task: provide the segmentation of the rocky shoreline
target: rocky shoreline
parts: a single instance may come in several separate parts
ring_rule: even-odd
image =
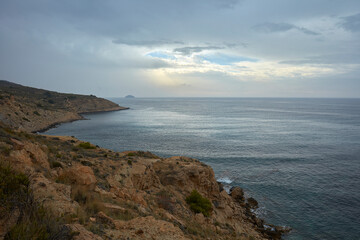
[[[91,114],[109,112],[124,110],[127,110],[131,108],[126,107],[122,107],[118,106],[120,107],[113,108],[106,110],[93,111],[89,112],[84,112],[78,113],[79,117],[74,119],[69,119],[64,121],[60,121],[52,123],[48,123],[50,124],[44,128],[38,129],[30,132],[35,133],[43,133],[52,128],[55,128],[61,124],[66,123],[68,123],[80,120],[86,120],[86,118],[81,114]]]
[[[281,239],[282,235],[291,229],[267,224],[253,213],[258,204],[254,198],[245,199],[243,190],[239,187],[232,187],[228,194],[221,183],[216,181],[213,169],[198,160],[181,156],[162,158],[149,152],[136,151],[116,152],[95,146],[88,142],[83,142],[73,137],[50,136],[32,133],[40,124],[30,124],[40,122],[48,128],[65,121],[72,121],[83,119],[80,113],[127,109],[92,96],[75,96],[76,103],[88,103],[77,107],[73,101],[65,107],[59,99],[69,101],[71,96],[51,93],[54,109],[50,109],[44,103],[47,98],[40,103],[37,98],[29,98],[2,90],[0,102],[3,106],[1,110],[0,135],[0,186],[20,186],[0,199],[0,238],[22,235],[24,239],[39,239],[38,233],[45,231],[46,236],[63,236],[55,239],[201,239]],[[47,215],[36,213],[42,208],[46,209]],[[61,121],[53,121],[60,115],[64,116]],[[46,90],[41,90],[38,95],[47,95]],[[30,202],[23,203],[24,199],[30,199]],[[32,226],[23,229],[23,225]],[[1,192],[9,192],[0,188]],[[40,104],[42,108],[35,108]]]
[[[0,120],[11,127],[30,132],[42,132],[61,123],[84,119],[80,114],[123,110],[128,109],[105,99],[90,95],[65,94],[46,90],[27,87],[9,82],[0,80]]]

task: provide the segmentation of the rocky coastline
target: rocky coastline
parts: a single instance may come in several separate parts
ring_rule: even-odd
[[[84,119],[81,114],[124,110],[128,109],[105,99],[90,95],[67,94],[28,87],[2,80],[0,80],[0,121],[14,128],[30,132],[42,132],[59,124]]]
[[[214,172],[211,167],[195,159],[182,156],[162,158],[149,152],[136,151],[116,152],[81,141],[73,137],[50,136],[31,133],[40,125],[26,125],[27,121],[14,114],[7,116],[9,109],[16,107],[31,122],[44,115],[50,111],[52,117],[57,115],[53,112],[66,111],[69,115],[68,121],[74,121],[83,118],[80,114],[90,110],[96,112],[127,109],[116,105],[109,107],[109,103],[92,97],[81,99],[82,103],[86,102],[92,106],[79,108],[72,103],[69,109],[33,109],[39,102],[23,102],[23,96],[10,95],[2,89],[0,103],[8,107],[1,108],[1,114],[9,117],[0,119],[0,186],[20,186],[12,192],[0,197],[0,239],[10,239],[21,236],[28,238],[40,238],[38,228],[45,229],[45,235],[52,239],[240,239],[281,239],[282,235],[291,229],[267,224],[253,213],[258,204],[254,198],[245,198],[243,190],[239,187],[231,188],[229,194],[225,191],[222,184],[216,181]],[[53,117],[43,121],[49,128],[62,122],[52,122]],[[20,183],[11,182],[10,173],[14,175],[14,179],[23,179]],[[39,209],[45,209],[49,214],[36,215]],[[35,230],[31,232],[32,227],[20,228],[24,225],[34,226]],[[24,198],[32,201],[23,203]],[[20,194],[29,194],[19,198]]]

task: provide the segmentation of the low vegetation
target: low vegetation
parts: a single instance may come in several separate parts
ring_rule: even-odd
[[[205,216],[209,216],[212,210],[212,206],[210,201],[206,198],[201,195],[198,191],[194,190],[193,190],[189,196],[186,199],[187,204],[189,204],[191,210],[196,213],[201,213]]]
[[[9,165],[0,160],[0,219],[5,219],[8,224],[9,230],[4,239],[18,239],[22,240],[29,239],[36,239],[40,240],[51,239],[72,239],[74,235],[69,228],[62,223],[60,219],[54,217],[50,212],[35,201],[29,187],[29,178],[24,174],[15,172]]]
[[[82,144],[81,142],[78,146],[81,148],[86,149],[94,149],[97,147],[93,145],[88,142],[84,142]]]

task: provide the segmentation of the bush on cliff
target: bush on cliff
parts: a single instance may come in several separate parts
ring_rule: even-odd
[[[88,142],[82,142],[84,143],[80,143],[78,146],[85,149],[93,149],[97,148]]]
[[[1,222],[5,225],[0,225],[0,229],[7,231],[4,240],[13,239],[40,239],[38,240],[47,239],[59,240],[62,239],[72,239],[73,235],[74,235],[69,228],[64,225],[50,213],[35,201],[29,186],[30,180],[25,174],[14,171],[10,166],[10,165],[0,160],[0,216]]]
[[[189,196],[186,199],[187,204],[189,204],[191,210],[196,213],[201,213],[205,216],[209,216],[212,210],[212,206],[210,200],[202,196],[198,191],[194,190],[193,190]]]

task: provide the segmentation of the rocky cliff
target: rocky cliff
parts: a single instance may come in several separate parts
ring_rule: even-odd
[[[69,95],[50,92],[51,97],[45,97],[49,93],[44,90],[32,89],[33,96],[29,96],[29,89],[18,85],[1,82],[1,111],[5,124],[0,121],[0,239],[146,239],[280,239],[286,229],[268,224],[254,215],[253,211],[257,206],[256,199],[245,199],[242,188],[236,187],[228,194],[216,180],[212,168],[194,159],[182,157],[161,158],[149,152],[134,151],[116,152],[98,147],[71,137],[63,137],[49,136],[30,133],[52,123],[59,115],[69,114],[68,119],[76,119],[80,112],[120,109],[117,105],[108,101],[89,96]]]
[[[57,217],[65,219],[63,224],[74,233],[73,239],[279,239],[284,229],[268,225],[264,227],[264,222],[252,214],[250,201],[246,201],[240,188],[234,188],[229,195],[215,179],[213,169],[195,159],[184,157],[161,158],[149,152],[115,152],[85,143],[71,137],[55,137],[27,133],[0,126],[0,136],[1,164],[10,164],[15,171],[25,174],[28,178],[29,184],[34,200]],[[194,211],[186,200],[195,190],[212,204],[208,214]],[[3,236],[21,221],[21,208],[10,210],[2,219],[12,218],[3,222],[0,235]]]
[[[19,128],[26,131],[34,132],[41,131],[60,123],[82,119],[81,113],[108,111],[127,109],[105,99],[96,97],[92,95],[65,94],[61,93],[28,87],[6,81],[0,80],[0,120],[10,126],[15,128]]]

